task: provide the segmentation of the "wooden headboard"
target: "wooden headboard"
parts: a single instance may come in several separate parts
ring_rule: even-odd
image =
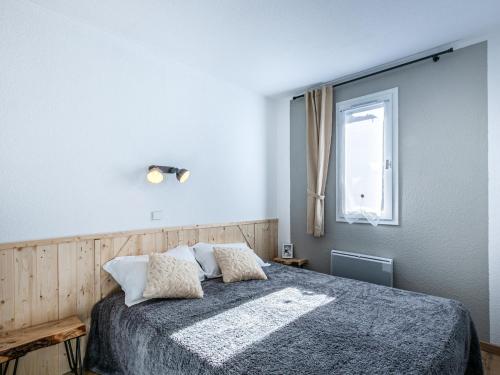
[[[76,314],[89,325],[90,321],[90,313],[94,304],[116,288],[116,283],[100,266],[116,256],[147,254],[172,248],[181,244],[192,245],[198,242],[220,243],[245,242],[262,258],[268,260],[277,255],[277,219],[270,219],[235,223],[164,228],[70,237],[4,244],[0,244],[0,332],[15,329],[64,318]],[[19,362],[19,374],[61,374],[69,371],[63,344],[32,352]]]

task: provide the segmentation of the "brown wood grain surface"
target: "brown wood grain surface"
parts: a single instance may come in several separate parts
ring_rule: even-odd
[[[76,316],[72,316],[64,319],[53,321],[11,331],[7,331],[0,333],[0,363],[23,356],[28,353],[36,350],[61,343],[67,340],[79,337],[85,335],[86,331],[85,324]]]

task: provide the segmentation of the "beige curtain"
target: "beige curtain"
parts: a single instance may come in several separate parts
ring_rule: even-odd
[[[327,178],[333,127],[333,89],[331,86],[305,92],[306,104],[307,146],[307,233],[317,237],[324,236],[324,208],[325,190]]]

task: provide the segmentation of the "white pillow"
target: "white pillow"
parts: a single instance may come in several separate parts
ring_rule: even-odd
[[[143,297],[143,292],[146,286],[147,280],[147,275],[149,259],[149,255],[143,255],[141,256],[129,256],[117,257],[109,261],[103,265],[103,269],[110,274],[121,287],[125,294],[125,304],[129,307],[149,299]]]
[[[125,294],[125,304],[129,307],[149,299],[142,296],[147,283],[147,279],[149,255],[142,255],[140,256],[129,256],[117,257],[109,261],[103,265],[103,269],[110,274],[121,287]],[[204,280],[204,273],[190,249],[186,246],[179,246],[173,249],[169,250],[164,254],[169,255],[178,259],[190,261],[195,263],[198,273],[198,277],[200,281]]]
[[[250,249],[246,243],[234,243],[218,244],[198,243],[193,246],[195,258],[201,266],[207,278],[216,278],[222,276],[221,271],[218,265],[214,255],[214,248],[230,248],[234,249],[245,250]],[[266,263],[259,257],[254,253],[255,258],[258,265],[262,267],[271,265]]]

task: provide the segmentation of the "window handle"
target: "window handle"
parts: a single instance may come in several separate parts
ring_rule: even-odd
[[[390,159],[389,161],[388,158],[385,162],[385,169],[387,170],[391,168],[392,167],[392,163]]]

